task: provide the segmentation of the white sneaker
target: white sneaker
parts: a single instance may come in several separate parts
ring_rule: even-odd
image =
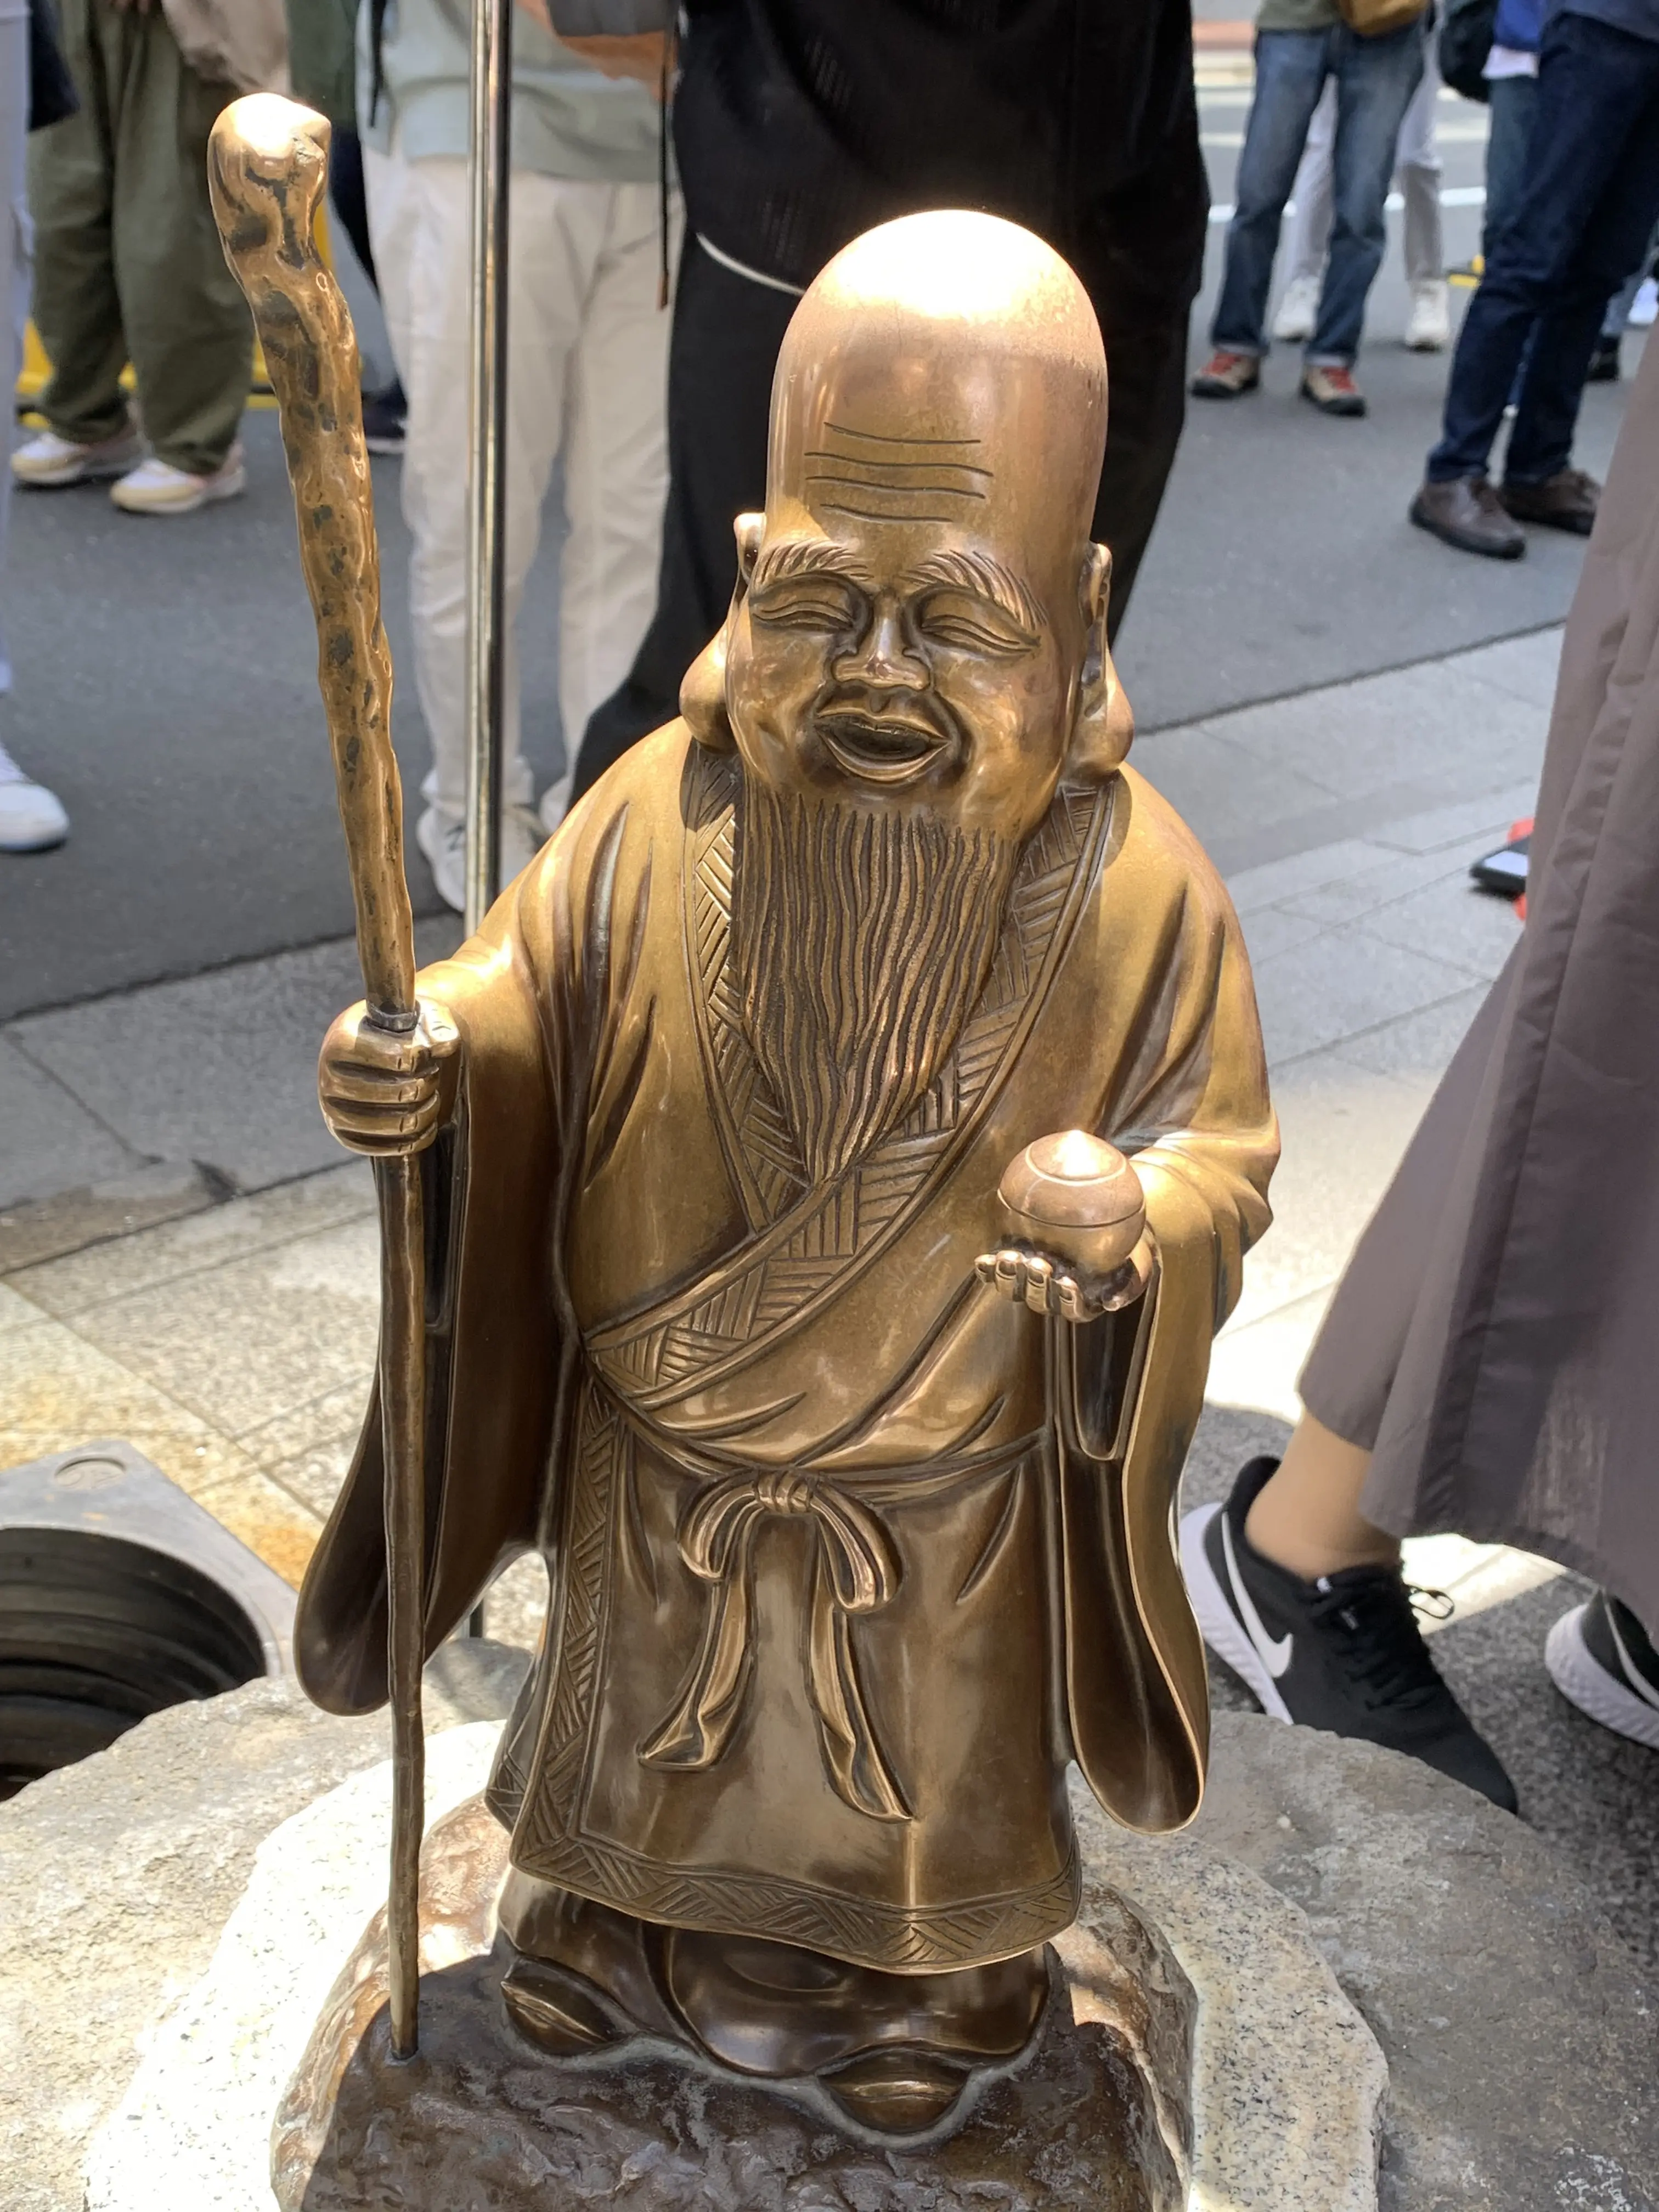
[[[1317,277],[1296,276],[1287,285],[1271,329],[1273,339],[1289,343],[1304,342],[1312,337],[1316,323],[1322,281]]]
[[[465,823],[429,806],[420,815],[416,826],[416,843],[427,860],[439,895],[455,913],[465,913]],[[503,811],[501,840],[501,880],[505,887],[530,865],[544,840],[541,826],[530,808],[508,805]]]
[[[563,775],[544,791],[536,810],[544,836],[550,836],[560,827],[569,808],[574,771],[568,768]]]
[[[1645,278],[1635,295],[1627,319],[1630,327],[1646,328],[1652,326],[1659,317],[1659,283],[1651,276]]]
[[[1412,350],[1438,351],[1447,348],[1451,336],[1449,307],[1449,287],[1443,279],[1419,281],[1411,286],[1412,303],[1404,339],[1405,347]]]
[[[52,791],[32,780],[0,745],[0,852],[27,853],[49,849],[63,843],[69,834],[69,819],[62,804]]]
[[[124,476],[141,458],[143,446],[136,430],[131,428],[110,439],[85,445],[70,441],[48,429],[31,438],[10,455],[13,477],[21,484],[36,488],[59,488],[83,482]]]
[[[246,478],[240,441],[234,444],[218,471],[208,475],[191,474],[152,457],[121,477],[112,488],[110,497],[118,507],[132,514],[166,515],[188,514],[209,503],[230,499],[245,491]]]

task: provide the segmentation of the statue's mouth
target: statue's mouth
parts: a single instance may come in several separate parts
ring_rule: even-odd
[[[923,776],[951,744],[948,737],[926,722],[904,716],[878,716],[840,710],[817,714],[816,728],[825,748],[844,775],[892,787],[905,785]]]

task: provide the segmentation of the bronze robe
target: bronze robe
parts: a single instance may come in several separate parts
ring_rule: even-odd
[[[727,965],[737,765],[671,726],[625,757],[498,904],[478,937],[420,985],[453,1012],[465,1042],[457,1121],[430,1161],[429,1639],[441,1640],[507,1557],[534,1544],[549,1556],[553,1596],[541,1653],[505,1735],[490,1792],[522,1870],[647,1919],[767,1935],[890,1971],[963,1966],[1024,1950],[1070,1923],[1079,1879],[1063,1775],[1074,1755],[1109,1811],[1141,1828],[1176,1826],[1197,1809],[1207,1730],[1203,1656],[1171,1547],[1173,1489],[1200,1404],[1211,1333],[1232,1304],[1277,1147],[1247,960],[1225,895],[1190,835],[1133,772],[1059,797],[1019,860],[991,975],[929,1093],[836,1185],[813,1189],[741,1029]],[[1141,1310],[1091,1325],[1054,1352],[1074,1415],[1057,1433],[1046,1410],[1045,1323],[976,1282],[975,1257],[1000,1240],[995,1189],[1010,1158],[1040,1134],[1076,1125],[1138,1153],[1164,1272]],[[379,1442],[373,1419],[302,1592],[295,1646],[306,1687],[332,1710],[366,1710],[386,1694]],[[1136,1426],[1116,1442],[1133,1369],[1145,1376]]]

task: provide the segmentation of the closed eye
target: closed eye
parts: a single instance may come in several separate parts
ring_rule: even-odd
[[[921,635],[957,650],[998,658],[1016,658],[1035,649],[1040,641],[1000,608],[973,593],[943,588],[927,593],[915,605],[914,620]]]
[[[769,626],[807,631],[838,633],[858,625],[864,612],[860,597],[851,586],[828,577],[804,577],[782,580],[750,597],[750,617]]]

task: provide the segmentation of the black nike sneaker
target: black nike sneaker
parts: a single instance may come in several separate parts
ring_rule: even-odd
[[[1650,1748],[1659,1750],[1659,1654],[1633,1613],[1604,1591],[1601,1591],[1557,1621],[1547,1638],[1545,1656],[1547,1670],[1562,1695],[1594,1721]]]
[[[1306,1582],[1261,1555],[1244,1536],[1245,1516],[1279,1462],[1262,1456],[1243,1467],[1224,1505],[1202,1507],[1182,1517],[1181,1564],[1206,1643],[1273,1717],[1380,1744],[1411,1755],[1482,1794],[1510,1813],[1518,1809],[1514,1788],[1497,1757],[1470,1722],[1434,1666],[1418,1623],[1413,1593],[1397,1570],[1360,1566]]]

